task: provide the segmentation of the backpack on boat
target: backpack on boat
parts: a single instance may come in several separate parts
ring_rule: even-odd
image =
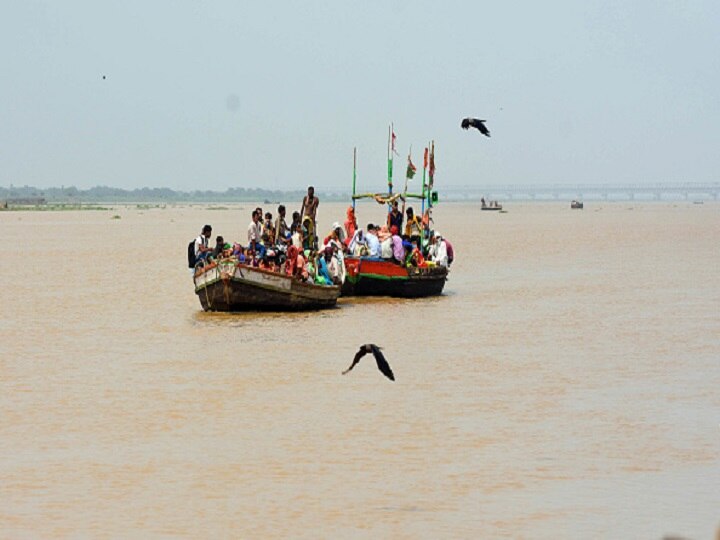
[[[194,268],[196,263],[195,250],[195,239],[188,244],[188,267],[190,268]]]

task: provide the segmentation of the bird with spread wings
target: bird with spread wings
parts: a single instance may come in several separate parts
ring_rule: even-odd
[[[483,120],[475,118],[471,118],[467,117],[469,118],[464,118],[461,122],[461,127],[466,130],[472,127],[477,128],[484,136],[490,137],[490,133],[488,129],[485,125],[486,120]]]
[[[378,369],[388,378],[393,381],[395,380],[394,375],[380,348],[374,344],[363,344],[355,355],[352,363],[348,369],[342,372],[343,375],[352,370],[362,357],[369,353],[372,353],[376,361]]]

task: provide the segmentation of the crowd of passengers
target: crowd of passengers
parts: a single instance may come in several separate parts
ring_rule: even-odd
[[[194,242],[195,262],[203,265],[220,258],[231,258],[242,264],[289,275],[306,282],[329,285],[341,283],[344,272],[344,258],[348,256],[383,259],[408,267],[451,266],[454,256],[453,247],[440,233],[431,229],[429,212],[421,219],[414,212],[412,207],[407,208],[405,217],[400,210],[397,199],[393,201],[385,225],[367,224],[365,229],[359,229],[352,205],[348,208],[345,224],[334,223],[326,236],[320,239],[316,234],[316,215],[319,202],[311,186],[299,212],[294,212],[289,227],[286,221],[286,207],[280,204],[275,220],[271,212],[264,212],[260,206],[253,210],[247,232],[247,242],[244,246],[238,242],[230,243],[218,235],[214,247],[209,244],[213,228],[206,224]]]

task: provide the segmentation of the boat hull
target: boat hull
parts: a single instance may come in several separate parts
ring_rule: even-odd
[[[215,311],[230,312],[256,310],[310,310],[334,307],[340,294],[340,286],[327,286],[304,283],[286,275],[228,262],[219,261],[218,265],[199,270],[194,276],[195,290],[204,311]]]
[[[437,266],[425,268],[406,268],[391,261],[353,257],[349,257],[345,259],[347,275],[342,288],[342,296],[387,296],[413,298],[441,295],[447,278],[447,268]]]

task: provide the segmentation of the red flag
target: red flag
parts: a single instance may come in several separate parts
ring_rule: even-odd
[[[396,138],[394,131],[392,131],[391,138],[391,147],[392,153],[393,153],[399,156],[395,148]]]
[[[426,147],[424,151],[424,169],[427,169],[428,165],[428,148]]]

